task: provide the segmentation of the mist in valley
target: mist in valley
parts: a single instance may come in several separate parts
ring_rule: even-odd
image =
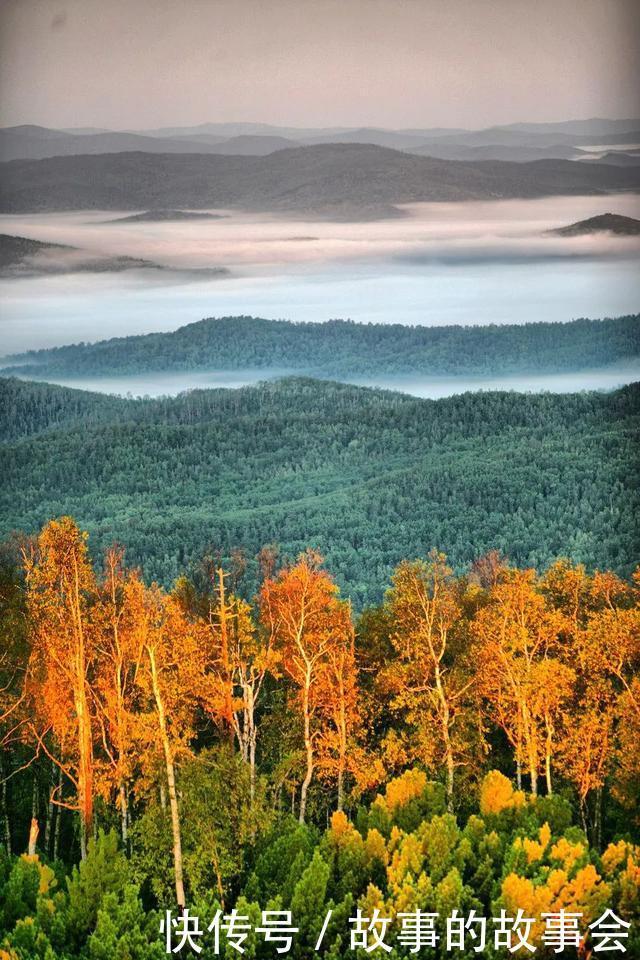
[[[566,321],[580,316],[601,317],[637,312],[640,301],[640,239],[602,234],[573,237],[557,237],[546,232],[607,211],[640,218],[640,197],[631,195],[488,202],[421,204],[405,208],[403,218],[365,222],[289,219],[218,210],[219,220],[114,223],[117,213],[100,211],[0,217],[0,232],[76,248],[48,254],[52,262],[69,263],[131,257],[162,267],[90,272],[83,271],[5,278],[0,281],[0,353],[4,355],[30,349],[175,328],[208,316],[247,315],[314,321],[350,317],[353,321],[434,325]],[[156,395],[199,386],[234,385],[266,378],[264,371],[242,375],[194,375],[121,378],[94,385],[113,392]],[[507,389],[562,389],[609,388],[639,377],[633,364],[621,371],[586,372],[575,380],[568,376],[501,380]],[[438,396],[464,389],[494,389],[499,383],[419,382],[377,383],[424,396]],[[225,274],[197,273],[204,270],[226,270]]]

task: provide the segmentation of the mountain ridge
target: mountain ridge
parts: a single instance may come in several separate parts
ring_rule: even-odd
[[[0,379],[0,441],[5,468],[0,494],[0,536],[15,528],[34,532],[51,516],[73,515],[100,551],[115,541],[125,547],[129,564],[143,564],[147,576],[169,586],[180,573],[194,570],[206,555],[219,550],[226,556],[241,546],[251,558],[266,544],[278,544],[283,557],[294,557],[308,546],[320,550],[355,604],[380,601],[380,586],[402,558],[421,556],[434,544],[447,553],[454,568],[471,562],[488,549],[500,549],[519,566],[547,565],[559,556],[629,575],[635,562],[634,520],[639,504],[634,442],[640,411],[640,383],[611,393],[548,394],[468,393],[441,400],[426,400],[392,392],[299,378],[251,387],[195,391],[170,399],[128,400],[16,380]]]
[[[409,326],[398,324],[360,324],[342,320],[297,323],[246,316],[203,319],[169,332],[120,337],[91,344],[76,344],[7,356],[3,372],[39,377],[56,376],[105,375],[183,370],[286,369],[322,376],[380,373],[447,375],[483,373],[555,372],[596,367],[640,356],[640,314],[601,320],[580,319],[566,323],[544,323],[478,326]]]
[[[149,154],[139,152],[50,158],[41,160],[16,160],[1,164],[0,211],[6,213],[92,209],[140,210],[161,207],[176,209],[238,208],[250,211],[313,213],[357,219],[370,210],[386,215],[399,205],[418,202],[527,198],[558,195],[600,195],[604,193],[640,189],[640,169],[545,159],[524,163],[504,161],[449,161],[419,156],[373,145],[351,144],[330,144],[281,150],[263,157],[244,157],[209,154]]]

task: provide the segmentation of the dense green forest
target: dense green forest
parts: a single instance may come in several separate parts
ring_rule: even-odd
[[[248,317],[230,317],[202,320],[171,332],[116,338],[93,344],[84,343],[25,353],[6,360],[20,367],[20,374],[40,377],[127,374],[148,371],[173,371],[201,369],[278,368],[315,375],[419,374],[452,375],[567,371],[600,366],[640,356],[640,314],[602,320],[581,319],[566,323],[536,323],[507,325],[426,327],[395,324],[363,324],[338,319],[323,323],[296,323]]]
[[[169,593],[146,583],[115,548],[90,556],[86,535],[66,516],[47,523],[35,538],[15,537],[0,549],[0,952],[1,960],[157,960],[168,953],[263,960],[276,955],[283,924],[293,927],[287,952],[293,959],[364,960],[368,956],[492,957],[591,958],[593,948],[626,946],[631,959],[640,951],[640,568],[627,580],[562,560],[540,574],[510,566],[493,551],[457,577],[439,552],[401,563],[383,586],[384,601],[355,617],[318,554],[308,551],[284,566],[272,551],[262,555],[260,582],[248,602],[239,596],[245,571],[233,563],[216,567],[202,587],[183,575]],[[575,930],[558,949],[559,910],[575,916]]]
[[[543,567],[560,555],[627,575],[636,556],[639,499],[637,441],[640,389],[637,384],[610,394],[588,393],[571,395],[499,393],[464,394],[439,401],[321,381],[291,379],[238,390],[194,391],[171,399],[129,400],[6,378],[0,385],[2,480],[0,496],[3,535],[15,528],[33,531],[50,517],[70,512],[88,529],[99,550],[115,540],[125,545],[129,562],[143,565],[147,576],[169,585],[184,568],[194,573],[205,556],[243,548],[251,558],[266,544],[274,544],[289,558],[310,545],[325,554],[340,584],[358,604],[376,600],[393,566],[404,556],[418,556],[437,542],[458,570],[488,549],[500,549],[516,563]]]

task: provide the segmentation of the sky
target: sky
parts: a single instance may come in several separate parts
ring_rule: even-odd
[[[639,115],[640,4],[635,0],[239,0],[0,0],[0,126],[29,123],[55,127],[93,126],[117,129],[139,129],[210,122],[248,121],[297,126],[480,127],[509,122],[579,119],[595,116],[626,118]]]

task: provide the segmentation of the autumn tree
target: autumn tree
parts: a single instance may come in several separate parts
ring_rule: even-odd
[[[563,705],[569,697],[572,678],[556,656],[566,624],[564,615],[547,603],[533,570],[508,570],[489,592],[489,602],[476,613],[471,628],[476,639],[475,657],[478,673],[478,688],[485,702],[488,718],[504,731],[514,750],[519,788],[521,784],[521,767],[525,765],[530,777],[531,791],[535,796],[538,791],[538,777],[543,756],[548,773],[548,785],[551,786],[551,765],[558,721]],[[547,691],[549,683],[557,687],[556,691]]]
[[[203,692],[203,705],[209,715],[222,723],[237,742],[242,759],[249,765],[251,798],[255,798],[256,782],[257,710],[267,674],[275,669],[277,657],[274,653],[270,632],[264,638],[256,628],[249,603],[227,592],[223,568],[216,570],[216,590],[208,612],[208,637],[206,641],[207,676]]]
[[[317,747],[320,773],[324,778],[335,782],[337,789],[337,809],[341,811],[344,805],[345,777],[349,769],[357,776],[356,764],[361,753],[355,742],[355,732],[360,724],[358,686],[353,633],[342,642],[332,645],[327,652],[327,657],[321,665],[318,687],[318,711],[322,721]]]
[[[95,711],[91,689],[94,674],[96,651],[96,631],[93,614],[96,597],[96,583],[87,552],[87,535],[81,532],[71,518],[65,517],[45,525],[33,550],[24,550],[24,560],[27,588],[27,605],[32,647],[28,671],[28,686],[33,717],[31,729],[39,747],[50,753],[45,741],[50,731],[55,739],[57,754],[54,758],[75,788],[81,827],[80,835],[81,855],[85,858],[93,819]]]
[[[593,843],[600,848],[602,837],[602,795],[608,777],[615,773],[614,790],[622,800],[640,773],[637,748],[632,731],[640,728],[640,690],[637,679],[640,666],[640,613],[637,589],[609,572],[596,572],[588,582],[588,591],[576,628],[572,652],[578,671],[577,704],[562,748],[563,773],[576,787],[584,826],[589,827]]]
[[[469,742],[468,718],[469,697],[474,681],[460,644],[456,643],[455,630],[462,617],[459,588],[443,554],[433,551],[427,560],[405,561],[395,571],[387,598],[387,604],[393,626],[391,637],[396,657],[384,671],[384,679],[394,698],[394,705],[410,726],[421,747],[426,765],[434,765],[443,760],[446,771],[446,786],[449,809],[453,804],[455,768],[465,759]]]
[[[291,681],[296,692],[296,701],[302,724],[306,768],[300,794],[299,822],[305,822],[308,790],[316,767],[317,741],[322,729],[323,719],[320,707],[323,686],[329,681],[330,674],[326,667],[336,650],[352,644],[352,627],[349,606],[339,598],[337,586],[326,571],[320,569],[321,557],[309,551],[295,565],[281,571],[275,579],[266,579],[260,594],[260,618],[262,626],[279,658],[281,669]]]
[[[11,764],[22,738],[22,731],[28,716],[25,710],[24,681],[28,657],[28,646],[26,632],[25,601],[23,585],[21,581],[17,557],[17,544],[9,542],[0,546],[0,836],[9,854],[12,848],[8,793],[8,781],[12,775]]]
[[[138,707],[139,690],[136,680],[142,657],[141,633],[138,629],[134,614],[140,608],[128,602],[135,589],[131,592],[126,589],[132,577],[123,567],[123,550],[112,548],[106,552],[103,577],[99,587],[99,600],[95,617],[99,626],[96,642],[97,663],[95,688],[97,708],[97,720],[101,734],[102,754],[104,758],[102,779],[107,795],[115,788],[120,814],[122,841],[127,846],[129,820],[129,786],[137,753],[136,714]]]
[[[141,666],[137,673],[137,679],[146,698],[147,713],[139,718],[141,723],[146,723],[146,737],[151,751],[159,739],[164,765],[166,789],[171,820],[176,901],[181,910],[186,906],[179,804],[176,783],[176,762],[180,754],[188,753],[194,729],[194,721],[203,674],[201,635],[186,619],[178,603],[155,586],[147,589],[137,577],[131,577],[126,584],[127,599],[138,634],[136,641],[142,651]]]

